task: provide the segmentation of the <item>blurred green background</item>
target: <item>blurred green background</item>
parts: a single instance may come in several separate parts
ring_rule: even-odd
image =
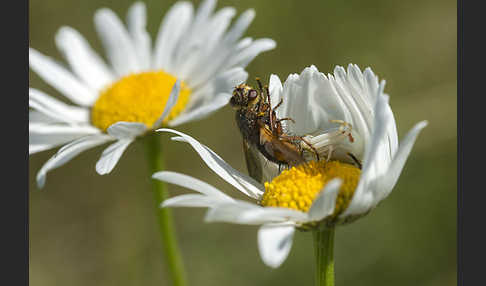
[[[419,120],[429,119],[429,125],[420,136],[393,193],[369,215],[355,223],[338,228],[335,239],[336,285],[456,285],[456,118],[456,14],[456,0],[394,1],[385,0],[269,1],[247,1],[219,1],[217,7],[236,6],[239,13],[253,7],[258,14],[246,34],[252,37],[269,37],[278,41],[277,49],[260,55],[247,69],[251,80],[258,75],[267,81],[271,73],[278,74],[283,81],[290,73],[300,73],[304,67],[314,64],[323,72],[332,72],[335,65],[357,64],[362,68],[370,66],[380,78],[388,80],[385,90],[391,97],[390,102],[395,114],[400,138]],[[143,142],[137,142],[128,148],[118,165],[110,175],[100,176],[95,173],[95,164],[104,146],[87,151],[63,167],[49,173],[46,186],[41,192],[35,185],[35,174],[54,151],[53,149],[30,157],[30,213],[29,224],[30,240],[29,273],[30,285],[169,285],[163,262],[159,254],[160,248]],[[297,233],[289,258],[278,270],[266,267],[259,258],[256,241],[257,227],[226,224],[207,224],[203,222],[204,209],[174,208],[176,226],[191,285],[312,285],[314,276],[314,257],[310,233]],[[124,19],[131,1],[30,0],[30,46],[58,59],[62,59],[54,44],[54,35],[59,27],[68,25],[78,29],[101,54],[101,46],[94,30],[92,19],[94,11],[102,6],[111,8]],[[232,166],[246,172],[240,137],[233,119],[233,111],[228,106],[207,119],[178,127],[212,148]],[[212,173],[186,144],[169,141],[167,134],[162,134],[167,169],[189,174],[212,184],[230,194],[237,192]],[[176,1],[147,1],[149,33],[155,35],[165,11]],[[30,71],[30,85],[61,98],[58,94]],[[170,194],[179,194],[187,191],[171,185]]]

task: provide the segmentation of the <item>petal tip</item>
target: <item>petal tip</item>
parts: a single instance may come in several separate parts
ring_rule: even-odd
[[[427,125],[428,127],[429,121],[427,120],[422,120],[424,121],[419,121],[421,122],[417,123],[418,128],[422,129],[426,127]]]
[[[253,18],[254,16],[255,18],[256,12],[253,8],[251,8],[247,10],[243,13],[249,17]]]
[[[163,172],[157,172],[153,174],[152,174],[151,178],[154,179],[158,179],[158,178],[161,174]]]
[[[107,169],[106,166],[99,161],[98,161],[96,165],[96,172],[100,175],[105,175],[109,173],[110,173],[111,170]]]
[[[38,188],[42,190],[45,185],[46,179],[46,174],[44,173],[38,173],[36,180]]]

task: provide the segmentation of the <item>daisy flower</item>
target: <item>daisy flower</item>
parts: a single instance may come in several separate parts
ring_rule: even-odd
[[[284,127],[287,133],[305,138],[318,150],[320,161],[310,151],[306,163],[284,170],[263,184],[231,167],[214,152],[190,136],[174,130],[164,128],[159,130],[178,134],[173,139],[189,143],[211,170],[250,198],[252,202],[238,200],[197,179],[182,174],[164,171],[155,173],[153,178],[195,190],[199,194],[188,194],[172,197],[163,203],[163,207],[209,207],[205,218],[206,222],[227,222],[231,223],[261,225],[258,234],[259,255],[268,266],[277,267],[285,260],[290,250],[295,229],[304,230],[319,230],[332,229],[335,225],[349,222],[366,214],[390,194],[397,181],[419,133],[427,125],[426,121],[419,122],[411,129],[399,145],[393,112],[388,103],[389,96],[384,93],[384,81],[379,82],[377,77],[369,67],[362,72],[356,65],[350,64],[347,70],[337,65],[333,74],[324,75],[313,66],[305,68],[301,74],[291,74],[283,84],[276,75],[271,75],[269,86],[271,101],[275,106],[282,97],[283,103],[275,110],[279,118],[291,117],[295,122],[287,121]],[[268,161],[264,168],[273,168]]]
[[[96,171],[100,174],[107,174],[112,170],[129,144],[137,138],[146,134],[161,126],[174,126],[205,117],[225,105],[230,98],[232,87],[248,78],[244,68],[260,53],[274,48],[277,44],[271,39],[241,38],[256,14],[251,10],[246,11],[231,25],[232,19],[236,12],[234,8],[228,6],[215,12],[216,0],[205,0],[196,11],[190,2],[176,2],[163,19],[153,46],[151,38],[146,30],[146,6],[140,2],[134,3],[128,10],[126,27],[111,9],[104,8],[97,10],[94,16],[95,28],[106,51],[107,63],[95,52],[80,33],[69,27],[60,28],[55,38],[56,45],[67,61],[67,67],[34,49],[29,47],[29,64],[31,69],[74,104],[68,104],[58,100],[35,88],[29,88],[29,155],[63,145],[55,155],[46,162],[37,174],[37,183],[41,188],[45,183],[47,172],[64,164],[83,151],[111,141],[116,141],[105,149],[96,165]]]

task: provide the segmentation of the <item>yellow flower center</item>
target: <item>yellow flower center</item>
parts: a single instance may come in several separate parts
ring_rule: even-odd
[[[261,205],[265,206],[282,207],[308,212],[314,200],[326,184],[331,180],[335,178],[339,178],[343,181],[336,200],[334,215],[341,213],[348,205],[353,195],[359,180],[361,170],[353,165],[336,161],[318,161],[320,162],[311,161],[284,171],[270,182],[265,182],[265,192],[261,201]]]
[[[125,76],[101,92],[101,94],[93,106],[91,112],[91,120],[93,125],[104,131],[111,125],[119,121],[137,122],[144,123],[147,127],[151,128],[161,115],[168,100],[172,89],[176,81],[176,77],[162,71],[146,72]],[[163,120],[162,125],[179,115],[184,109],[188,102],[191,91],[182,81],[180,92],[176,103],[167,117]]]

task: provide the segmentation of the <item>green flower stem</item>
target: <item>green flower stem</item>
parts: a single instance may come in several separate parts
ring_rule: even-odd
[[[334,236],[334,228],[328,228],[322,230],[318,229],[313,231],[314,243],[316,262],[316,286],[334,286],[334,260],[333,256]]]
[[[183,286],[187,285],[184,266],[178,245],[171,211],[169,208],[161,208],[160,206],[163,201],[168,198],[168,191],[164,182],[157,180],[152,180],[153,184],[153,191],[156,210],[157,218],[162,240],[162,246],[166,261],[168,263],[170,275],[175,286]],[[147,157],[151,174],[163,170],[164,165],[161,144],[159,138],[156,134],[150,134],[145,137],[147,150]]]

